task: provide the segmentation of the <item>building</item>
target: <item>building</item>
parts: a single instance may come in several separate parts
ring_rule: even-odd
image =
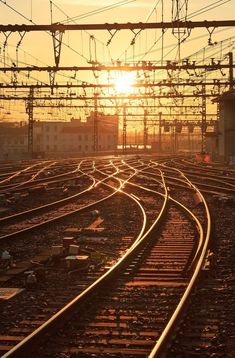
[[[84,122],[79,119],[73,119],[69,122],[57,121],[35,121],[33,131],[33,151],[36,157],[42,156],[47,157],[67,157],[94,153],[94,112]],[[0,159],[21,159],[27,157],[28,147],[28,127],[27,123],[23,124],[15,123],[3,123],[0,127]],[[103,152],[112,152],[116,151],[118,143],[118,116],[112,115],[105,115],[102,113],[97,113],[97,136],[96,140],[98,151]]]
[[[0,159],[21,159],[27,156],[28,146],[28,127],[21,122],[20,123],[16,123],[0,122]]]
[[[219,132],[218,137],[218,151],[220,156],[225,159],[231,159],[235,158],[235,90],[230,90],[222,95],[218,98],[219,106],[219,119],[218,128]]]

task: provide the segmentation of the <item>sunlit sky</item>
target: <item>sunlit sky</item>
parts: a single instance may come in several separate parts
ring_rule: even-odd
[[[61,64],[69,64],[73,65],[79,61],[82,61],[82,55],[86,58],[95,57],[94,43],[89,44],[89,36],[94,35],[97,40],[96,47],[96,55],[101,62],[118,59],[151,60],[158,60],[160,54],[158,54],[159,44],[153,45],[160,33],[156,30],[150,30],[144,31],[136,38],[136,42],[134,46],[129,46],[134,34],[129,30],[125,31],[119,31],[113,38],[109,46],[105,46],[110,38],[108,31],[89,31],[89,33],[73,32],[69,32],[64,35],[64,41],[76,50],[80,55],[74,53],[66,48],[63,49],[61,57]],[[64,21],[69,17],[77,17],[76,23],[92,23],[135,22],[153,22],[162,20],[162,8],[161,1],[151,0],[115,1],[105,0],[99,1],[88,0],[84,1],[80,0],[56,0],[52,2],[53,16],[53,22],[60,22]],[[3,0],[0,1],[0,23],[4,24],[27,23],[31,23],[25,19],[27,18],[37,24],[49,24],[51,20],[50,7],[50,0],[7,0],[5,5]],[[32,55],[51,65],[53,60],[53,51],[51,38],[45,33],[30,33],[25,36],[19,50],[24,50]],[[211,10],[190,18],[191,21],[200,20],[217,20],[232,19],[235,12],[235,0],[228,1],[224,0],[221,6],[218,6]],[[190,41],[186,41],[184,45],[185,49],[185,54],[193,53],[194,51],[207,45],[208,37],[208,32],[204,29],[194,29],[191,34]],[[219,1],[191,0],[188,1],[188,15],[192,14],[196,11]],[[231,35],[231,29],[227,31],[221,28],[219,30],[215,30],[212,37],[213,41],[219,41]],[[171,21],[171,0],[165,0],[163,17],[165,21]],[[8,40],[8,45],[16,46],[19,40],[19,34],[12,34]],[[173,45],[176,41],[174,37],[167,34],[167,45]],[[152,52],[145,56],[144,53],[148,51],[152,45],[153,47]],[[0,34],[0,41],[5,42],[4,34]],[[191,41],[196,38],[200,35],[204,35],[203,39]],[[174,59],[174,53],[171,53],[170,58]],[[106,8],[114,6],[111,9]],[[32,59],[28,62],[32,63]]]
[[[63,22],[72,17],[76,23],[152,22],[171,21],[171,12],[172,0],[163,1],[164,7],[162,15],[162,0],[135,0],[131,1],[91,0],[7,0],[0,0],[0,24],[28,24],[32,23],[39,24],[51,24],[50,3],[53,11],[52,22]],[[125,62],[136,61],[160,61],[162,56],[161,49],[161,30],[149,30],[141,31],[136,37],[137,29],[134,34],[131,30],[117,31],[107,47],[107,44],[112,35],[107,31],[72,31],[64,33],[60,64],[72,66],[88,66],[89,62],[96,61],[103,64],[110,64],[114,61],[120,60]],[[4,55],[4,43],[6,39],[4,34],[0,33],[0,66],[10,66],[18,60],[18,65],[54,65],[52,40],[48,33],[42,32],[32,32],[25,35],[19,47],[17,56],[16,47],[20,39],[19,34],[15,33],[8,37]],[[207,20],[232,20],[235,13],[235,0],[208,1],[202,0],[188,0],[188,13],[190,21]],[[206,29],[194,29],[181,47],[181,58],[191,55],[208,45],[209,34]],[[178,54],[176,46],[177,38],[173,35],[171,30],[166,30],[164,45],[164,61],[177,59]],[[214,30],[211,38],[212,44],[235,36],[235,29],[218,28]],[[94,73],[88,74],[88,72],[76,74],[76,79],[80,81],[86,81],[90,83],[107,82],[107,73],[105,81],[101,77],[97,80]],[[31,79],[25,74],[22,80],[26,81],[43,80],[48,80],[47,75],[34,72]],[[66,82],[72,74],[67,73],[65,77],[58,75],[57,80]],[[215,8],[208,11],[204,11],[210,4],[215,4]],[[6,82],[6,78],[0,73],[0,82]],[[135,45],[131,44],[135,36]],[[200,14],[194,14],[201,9]]]

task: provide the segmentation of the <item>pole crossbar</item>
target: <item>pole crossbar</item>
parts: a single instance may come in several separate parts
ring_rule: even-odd
[[[61,32],[79,30],[116,30],[155,29],[174,29],[185,28],[189,29],[198,28],[207,28],[226,27],[230,27],[235,26],[235,20],[228,20],[208,21],[205,20],[201,21],[186,21],[154,22],[144,23],[140,22],[136,23],[114,23],[92,24],[65,24],[61,23],[47,24],[40,24],[36,25],[30,24],[16,24],[0,25],[0,32],[16,32],[49,31],[53,33],[57,32]]]

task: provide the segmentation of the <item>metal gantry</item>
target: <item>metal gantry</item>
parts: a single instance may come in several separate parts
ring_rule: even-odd
[[[34,93],[34,89],[32,88],[30,88],[28,98],[26,102],[26,111],[28,115],[28,151],[31,156],[33,155],[33,122],[34,124],[33,113]]]
[[[192,21],[176,20],[178,21],[158,22],[147,22],[143,23],[141,22],[133,23],[129,22],[125,23],[116,23],[76,24],[66,24],[57,22],[52,24],[40,24],[36,25],[30,24],[16,24],[0,25],[0,32],[6,33],[8,32],[12,33],[15,32],[29,32],[48,31],[52,33],[59,32],[85,30],[105,30],[109,31],[116,30],[135,30],[142,29],[140,30],[151,29],[173,29],[184,28],[188,29],[201,28],[205,28],[207,29],[211,27],[213,28],[220,27],[231,27],[235,26],[235,20],[214,20]]]
[[[99,147],[98,140],[98,120],[97,103],[97,96],[95,96],[94,99],[94,120],[93,118],[94,122],[94,150],[95,154],[97,152]]]
[[[144,126],[143,130],[144,138],[143,145],[144,143],[144,150],[148,149],[147,148],[148,140],[148,133],[147,120],[147,116],[148,112],[146,108],[144,111]]]
[[[126,153],[127,137],[127,120],[126,109],[126,105],[124,102],[123,107],[123,130],[122,145],[122,149],[124,154]]]
[[[117,101],[122,102],[123,112],[123,152],[126,152],[127,138],[127,108],[134,108],[134,105],[128,105],[125,101],[153,100],[162,98],[183,100],[189,98],[201,98],[201,121],[202,151],[205,151],[205,143],[207,122],[206,99],[215,97],[221,92],[221,88],[228,86],[231,91],[234,87],[233,68],[234,68],[232,51],[228,54],[229,62],[224,64],[213,59],[207,64],[199,64],[195,61],[183,60],[175,61],[168,61],[164,64],[159,65],[150,61],[141,61],[129,64],[118,61],[109,66],[91,62],[91,66],[60,66],[60,59],[64,31],[87,30],[100,30],[113,31],[126,30],[162,29],[172,29],[173,33],[178,39],[178,47],[184,37],[189,36],[193,28],[206,28],[210,34],[209,28],[235,26],[235,20],[213,21],[187,21],[188,0],[173,0],[172,5],[172,22],[163,22],[96,24],[72,24],[54,23],[47,25],[0,25],[0,31],[6,37],[5,46],[11,33],[18,32],[22,41],[23,37],[29,32],[46,31],[51,34],[53,41],[54,56],[55,66],[18,66],[18,59],[17,64],[7,67],[4,60],[4,67],[0,67],[0,72],[4,73],[11,72],[13,81],[7,84],[1,83],[0,88],[7,88],[18,89],[29,88],[29,95],[0,95],[1,100],[25,100],[29,123],[28,140],[28,151],[33,154],[33,108],[37,106],[34,101],[60,101],[69,99],[71,107],[94,108],[94,152],[98,151],[99,146],[98,139],[98,99],[101,107],[114,108],[107,105],[107,101]],[[196,81],[189,78],[184,81],[179,81],[179,75],[176,82],[170,77],[166,80],[155,82],[142,81],[133,85],[135,89],[145,88],[146,92],[127,95],[104,94],[102,89],[115,87],[112,83],[104,84],[95,84],[83,83],[79,84],[69,83],[55,83],[56,73],[60,71],[106,71],[150,71],[165,70],[169,75],[169,71],[187,71],[221,71],[228,68],[229,74],[227,81],[217,79]],[[49,73],[49,83],[18,83],[17,74],[25,71],[29,72],[36,71],[45,71]],[[90,95],[79,94],[64,96],[54,95],[54,90],[60,88],[81,88],[85,91],[87,87],[95,91]],[[147,117],[151,115],[146,109],[144,113],[143,127],[144,141],[144,148],[147,149],[148,136]],[[51,96],[35,95],[34,90],[36,89],[51,88]],[[178,89],[183,86],[197,87],[197,91],[193,93],[183,93]],[[95,105],[72,105],[71,102],[79,100],[86,101],[92,101]],[[159,117],[159,149],[161,149],[161,129],[163,120],[161,111]],[[168,93],[162,93],[161,89],[165,87],[174,89]],[[207,91],[207,86],[212,86],[218,90]],[[154,91],[154,87],[160,87],[159,94]],[[151,105],[143,105],[142,108],[151,108]],[[184,11],[185,16],[181,16]]]
[[[204,83],[202,86],[202,116],[201,133],[201,150],[203,154],[205,152],[206,136],[207,123],[206,118],[206,98],[205,93],[206,95],[206,89]]]

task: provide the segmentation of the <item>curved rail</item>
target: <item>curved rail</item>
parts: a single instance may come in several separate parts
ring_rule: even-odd
[[[197,256],[200,254],[193,274],[188,286],[181,299],[174,313],[165,328],[158,340],[155,346],[149,356],[149,358],[159,357],[166,348],[169,343],[169,341],[172,337],[172,333],[176,327],[180,319],[184,309],[187,303],[191,293],[195,285],[201,271],[202,266],[205,259],[209,242],[211,231],[211,222],[210,213],[205,199],[198,189],[185,177],[189,183],[193,186],[200,196],[204,204],[207,216],[207,222],[208,224],[204,242],[203,244],[201,239],[200,247],[197,252]],[[194,260],[197,258],[196,256]]]
[[[113,279],[114,275],[118,274],[121,269],[127,264],[127,260],[133,257],[137,249],[142,245],[144,241],[148,236],[151,231],[160,221],[166,209],[167,202],[168,198],[167,189],[162,175],[165,194],[164,201],[161,210],[156,219],[149,229],[143,234],[144,230],[142,229],[137,237],[135,242],[126,253],[122,256],[120,260],[103,275],[73,300],[58,312],[46,322],[23,340],[12,349],[8,352],[2,356],[2,358],[13,357],[22,357],[22,353],[24,357],[30,356],[29,347],[36,343],[46,334],[53,328],[54,330],[61,323],[62,323],[67,315],[72,313],[75,307],[77,310],[79,305],[81,307],[87,300],[92,295],[104,285]],[[117,189],[132,198],[138,205],[141,209],[141,205],[137,199],[129,194],[122,191],[122,189],[125,183],[127,183],[129,179],[123,180],[117,179],[120,183],[119,189]],[[135,175],[133,172],[132,177]],[[105,183],[106,185],[110,184]]]

